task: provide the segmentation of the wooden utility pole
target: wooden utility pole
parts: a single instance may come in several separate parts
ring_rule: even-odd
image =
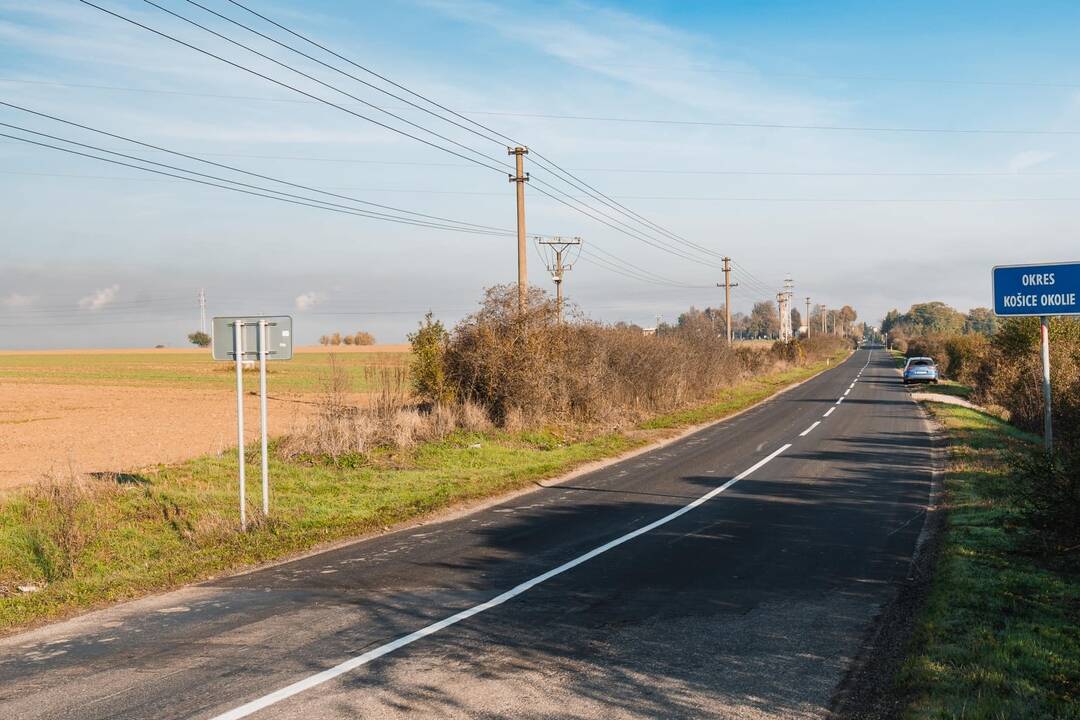
[[[518,273],[518,305],[519,313],[524,313],[526,309],[527,286],[525,204],[524,183],[529,180],[529,175],[524,172],[523,163],[524,155],[528,154],[528,148],[519,146],[512,148],[508,148],[508,155],[515,155],[515,175],[510,177],[510,182],[516,183]]]
[[[806,296],[806,309],[805,324],[807,331],[807,338],[809,338],[811,333],[811,298]]]
[[[555,263],[546,267],[551,274],[556,287],[557,295],[557,319],[561,323],[563,319],[563,291],[562,286],[565,272],[572,270],[572,264],[563,264],[563,253],[571,246],[580,246],[582,241],[580,237],[566,238],[556,236],[549,239],[539,237],[535,239],[539,244],[552,246],[555,253]]]
[[[722,257],[723,264],[724,282],[722,286],[725,288],[725,313],[726,335],[727,344],[731,345],[733,338],[731,323],[730,300],[730,288],[738,286],[738,283],[731,284],[730,279],[731,267],[730,265],[731,257]],[[719,282],[716,286],[720,287]]]

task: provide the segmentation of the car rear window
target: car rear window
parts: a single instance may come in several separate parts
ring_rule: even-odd
[[[929,360],[921,359],[919,360],[914,360],[910,363],[912,367],[913,366],[928,366],[933,364],[933,362]]]

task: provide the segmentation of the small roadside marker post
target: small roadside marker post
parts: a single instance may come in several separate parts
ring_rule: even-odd
[[[292,330],[292,318],[288,316],[258,316],[254,317],[217,317],[213,318],[211,350],[213,359],[235,362],[236,372],[239,494],[241,529],[246,531],[246,471],[244,439],[243,366],[248,356],[254,356],[259,364],[260,430],[262,509],[263,517],[269,516],[268,428],[266,362],[273,360],[291,360],[293,351]]]
[[[995,316],[1038,316],[1040,320],[1040,347],[1042,370],[1042,386],[1044,405],[1044,447],[1048,452],[1052,450],[1053,442],[1049,341],[1049,320],[1051,316],[1080,315],[1080,262],[1063,262],[1065,263],[995,266],[992,271]]]

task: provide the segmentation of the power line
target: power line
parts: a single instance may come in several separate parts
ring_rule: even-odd
[[[478,165],[484,166],[501,173],[506,172],[504,167],[493,166],[427,140],[347,108],[339,104],[312,94],[301,89],[191,44],[173,36],[86,0],[77,0],[81,3],[136,26],[176,43],[253,75],[332,107],[396,133]]]
[[[376,219],[386,220],[414,226],[490,235],[503,234],[455,226],[449,226],[428,222],[403,218],[395,218],[385,214],[356,209],[348,209],[344,206],[317,200],[302,201],[280,196],[290,194],[275,190],[262,188],[265,192],[254,191],[167,172],[74,150],[0,132],[0,137],[6,137],[23,142],[71,154],[191,182],[254,196],[335,212]],[[258,187],[230,180],[217,178],[222,182]],[[180,171],[208,177],[212,176],[181,169]],[[63,139],[62,142],[85,146],[85,144]],[[34,131],[17,128],[23,131],[43,135]],[[112,153],[113,151],[97,149],[102,152]],[[0,123],[9,127],[15,127],[4,123]],[[152,161],[140,160],[148,163]],[[278,193],[273,195],[265,193]]]
[[[212,161],[206,159],[137,140],[130,137],[110,132],[10,103],[0,101],[0,105],[115,139],[134,144],[147,148],[246,175],[313,192],[343,199],[369,206],[426,219],[489,230],[503,231],[504,229],[449,219],[443,217],[416,212],[346,196],[312,187],[249,171],[229,165]],[[153,161],[139,159],[140,161],[153,164]]]
[[[318,84],[417,129],[430,134],[461,149],[498,164],[500,161],[468,146],[376,105],[296,68],[197,22],[181,14],[168,9],[151,0],[143,0],[143,2],[231,44],[299,75]],[[302,53],[301,54],[327,67],[332,67]],[[228,18],[213,11],[203,8],[219,17],[228,20]],[[364,84],[373,87],[368,82]],[[263,37],[268,37],[257,33]]]
[[[666,282],[625,268],[615,263],[586,250],[582,252],[582,257],[588,261],[593,263],[598,267],[609,272],[641,282],[657,286],[682,289],[686,289],[700,287],[680,283]]]
[[[1070,136],[1080,135],[1080,130],[1014,129],[972,128],[936,128],[920,127],[801,124],[753,122],[689,120],[676,119],[578,115],[536,113],[480,111],[469,111],[475,114],[497,116],[582,121],[660,125],[770,129],[810,130],[860,132],[881,132],[927,134],[970,134]]]
[[[242,9],[284,31],[386,82],[436,107],[499,137],[515,146],[525,146],[525,144],[477,122],[430,99],[402,85],[355,62],[319,43],[255,11],[236,0],[227,0],[232,4]],[[648,221],[638,214],[619,204],[615,203],[591,186],[577,178],[534,151],[541,160],[540,166],[547,166],[548,170],[573,186],[588,194],[593,198],[627,216],[634,222],[640,223],[651,230],[656,230],[666,235],[671,239],[693,247],[701,253],[701,247]],[[285,47],[336,71],[365,84],[370,87],[374,86],[348,73],[344,72],[292,47],[215,12],[214,14],[272,41],[280,46]],[[550,188],[555,192],[568,196],[568,194],[540,178],[535,178],[536,182],[543,184]],[[600,210],[592,208],[597,213],[606,217],[615,223],[625,228],[626,225]],[[434,116],[461,127],[461,125],[438,114],[428,111]],[[193,0],[186,0],[192,4],[203,7]],[[713,252],[705,249],[706,255]],[[151,0],[143,0],[151,4]],[[401,98],[391,94],[392,97]],[[650,234],[648,229],[645,234]],[[572,179],[568,180],[567,175]],[[660,245],[665,244],[661,241]]]
[[[352,111],[337,104],[306,92],[263,73],[259,72],[240,64],[227,59],[179,39],[173,36],[127,17],[121,14],[106,9],[87,0],[79,0],[84,4],[91,7],[136,26],[142,28],[159,36],[177,43],[242,70],[274,83],[280,86],[294,91],[312,99],[337,108],[355,116],[419,141],[436,148],[441,149],[463,159],[482,165],[487,165],[470,157],[464,156],[457,152],[423,139],[394,127],[385,124],[364,115]],[[647,239],[642,236],[650,233],[632,232],[628,233],[626,224],[612,218],[601,210],[586,205],[575,199],[571,198],[572,203],[567,203],[564,201],[560,201],[572,208],[621,232],[629,235],[645,242],[657,248],[684,258],[698,262],[703,262],[700,258],[693,257],[684,252],[673,249],[662,242],[656,242],[654,237]],[[163,8],[150,0],[144,0],[145,2],[166,12],[175,17],[189,23],[233,44],[268,60],[280,66],[288,69],[312,80],[335,91],[362,102],[366,102],[334,86],[306,73],[299,71],[294,68],[271,57],[257,51],[224,35],[199,24],[183,16]],[[676,238],[685,243],[690,242],[667,231],[663,231],[672,237]],[[642,222],[640,215],[632,214],[627,214],[637,222]],[[556,188],[548,183],[543,182],[557,192],[568,196],[568,194]],[[598,218],[592,213],[597,213],[613,221],[613,223]],[[236,6],[252,11],[234,0],[229,0]],[[702,252],[700,247],[690,243],[696,252]],[[472,123],[476,122],[466,118],[458,113],[454,114]],[[442,137],[426,128],[420,128],[425,131],[437,136]],[[581,205],[588,207],[588,210],[583,210]],[[285,27],[277,23],[273,23],[279,27]],[[550,197],[555,197],[548,193],[542,191]],[[423,99],[428,102],[433,102],[424,97]],[[411,94],[419,96],[417,94],[407,90]],[[438,107],[442,108],[442,106],[435,103]],[[370,72],[365,67],[365,71]],[[258,16],[266,19],[264,16]],[[500,134],[501,137],[507,137]],[[565,181],[565,177],[561,178]],[[381,78],[384,76],[377,76]],[[478,152],[470,150],[472,152]]]
[[[252,9],[237,0],[227,0],[232,4],[297,38],[375,77],[456,117],[483,129],[488,132],[515,146],[525,145],[509,137],[437,102],[406,87],[379,73],[344,56],[300,33],[291,29]]]
[[[580,253],[589,257],[596,261],[611,266],[616,266],[621,272],[630,273],[638,276],[643,280],[650,283],[670,286],[674,287],[697,288],[703,287],[680,282],[641,267],[630,262],[593,244],[588,248],[580,247]]]
[[[509,230],[491,232],[436,224],[396,219],[382,213],[376,214],[365,211],[357,211],[346,206],[296,195],[198,172],[163,163],[159,163],[123,153],[118,152],[1,122],[4,126],[93,150],[206,178],[220,182],[210,182],[116,160],[11,135],[0,133],[0,136],[85,157],[182,180],[271,199],[322,209],[400,222],[439,229],[446,229],[492,235],[508,236],[512,234]],[[613,260],[596,257],[597,261],[612,271],[647,283],[687,287],[693,287],[658,275],[613,256]],[[248,190],[221,184],[230,183],[253,189]],[[619,268],[615,263],[620,263],[626,267]],[[259,191],[278,194],[269,195]],[[298,198],[294,200],[285,199],[288,197]],[[595,250],[609,254],[599,248]]]
[[[487,110],[448,111],[486,129],[490,128],[467,117],[466,113],[476,115],[623,123],[689,125],[770,129],[826,130],[864,132],[995,134],[1018,135],[1080,135],[1080,130],[965,128],[932,128],[877,126],[805,125],[776,123],[691,120],[656,118],[616,117]],[[202,93],[83,83],[74,83],[13,78],[0,78],[0,82],[43,85],[128,92],[294,104],[314,104],[321,101],[308,101],[291,98],[276,98],[216,93]],[[620,172],[668,172],[660,170],[630,170],[603,168],[580,168],[579,171]],[[719,174],[774,174],[765,172],[743,171],[719,171]],[[959,172],[943,174],[952,175],[982,174]],[[718,171],[699,171],[708,174],[717,174]],[[795,172],[782,174],[819,174]],[[935,175],[940,173],[913,173]],[[872,175],[890,173],[866,173]],[[671,172],[686,172],[677,170]]]
[[[158,163],[131,155],[114,151],[40,132],[7,123],[0,123],[0,126],[4,126],[93,150],[107,153],[139,162],[150,164],[218,181],[242,186],[258,191],[263,191],[295,198],[302,201],[298,203],[319,209],[333,210],[335,206],[345,211],[349,210],[348,206],[327,202],[270,189],[260,186],[228,179],[163,163]],[[203,181],[168,172],[164,172],[141,166],[98,156],[10,135],[0,134],[0,136],[7,137],[20,141],[120,165],[147,172],[151,172],[179,180],[194,182],[222,189],[229,189],[268,198],[292,202],[276,195],[267,195],[262,192],[251,192],[213,182]],[[670,285],[683,285],[663,277],[613,256],[615,262],[597,258],[607,266],[612,266],[619,262],[628,267],[620,269],[616,267],[613,271],[650,283]],[[492,232],[485,232],[468,228],[451,227],[422,222],[421,226],[457,230],[465,232],[477,232],[483,234],[495,234],[506,236],[511,235],[510,231],[491,227]],[[144,144],[139,141],[109,133],[51,116],[45,116],[62,122],[138,144]],[[377,219],[395,219],[389,216],[379,213]],[[268,176],[256,175],[277,182],[285,182]],[[221,166],[239,172],[246,172],[230,166]],[[363,216],[372,218],[374,214],[364,212]],[[156,148],[165,152],[173,152],[163,148]],[[198,160],[196,156],[183,156]],[[23,109],[17,106],[11,106],[17,109]],[[209,163],[213,165],[222,165],[218,163]],[[310,189],[315,192],[323,192],[314,189]],[[40,114],[33,111],[27,111],[36,114]],[[601,252],[600,248],[594,248]],[[419,224],[411,222],[409,224]]]
[[[1061,196],[1053,197],[982,197],[960,198],[888,198],[880,197],[858,198],[825,198],[722,196],[705,197],[701,196],[635,196],[613,195],[613,199],[639,199],[728,202],[855,204],[925,203],[986,204],[1003,203],[1080,202],[1080,197]],[[393,188],[346,186],[327,186],[335,190],[349,190],[376,193],[394,193],[416,195],[434,195],[504,197],[505,193],[474,191],[462,191],[413,188]],[[124,176],[93,175],[73,173],[50,173],[0,169],[0,174],[8,175],[137,182],[147,182],[151,179]],[[165,179],[152,179],[159,182],[172,183],[178,181]],[[424,216],[424,214],[406,210],[399,211]],[[569,196],[580,201],[587,196]],[[454,221],[463,224],[478,226],[464,221]],[[379,204],[356,200],[360,202],[380,206]]]
[[[350,114],[426,144],[483,166],[486,164],[411,134],[356,112],[347,109],[342,106],[306,92],[263,73],[251,69],[179,39],[168,34],[120,14],[104,8],[86,0],[79,0],[79,2],[122,20],[201,53],[279,85],[344,111]],[[346,91],[341,91],[326,83],[311,76],[296,70],[283,63],[251,49],[215,31],[208,29],[173,12],[165,10],[170,14],[180,18],[215,35],[268,59],[277,64],[290,69],[312,79],[321,84],[348,95]],[[685,254],[676,252],[668,248],[666,251],[700,263],[701,259],[693,258]],[[663,250],[667,247],[662,243],[657,243],[650,241],[645,242]],[[566,193],[545,182],[544,184],[565,195]],[[616,224],[626,227],[624,223],[616,220]],[[143,1],[160,8],[149,0]],[[581,212],[580,208],[564,203]],[[619,228],[614,228],[622,233],[627,234]],[[599,214],[604,215],[603,211],[596,210]],[[604,222],[610,227],[615,227],[610,223]],[[632,236],[641,239],[640,234]],[[487,166],[497,170],[502,171],[491,166]]]
[[[213,15],[301,56],[401,102],[455,126],[481,138],[501,145],[502,141],[479,132],[474,129],[456,121],[445,117],[433,111],[396,94],[386,90],[310,55],[257,30],[247,25],[192,0],[185,0],[190,4],[194,5]]]
[[[586,183],[538,153],[534,152],[535,156],[540,158],[542,163],[550,166],[549,171],[560,175],[565,182],[585,193],[590,197],[630,217],[636,222],[665,236],[672,240],[685,245],[697,251],[710,255],[720,256],[719,253],[686,239],[652,222]]]
[[[711,264],[707,262],[673,248],[648,236],[640,234],[619,221],[610,222],[604,218],[609,216],[568,195],[564,192],[561,193],[573,202],[568,202],[552,193],[539,187],[534,187],[535,191],[563,205],[621,233],[660,250],[695,263]],[[602,217],[595,215],[591,211],[599,212]],[[583,210],[581,206],[588,208]]]

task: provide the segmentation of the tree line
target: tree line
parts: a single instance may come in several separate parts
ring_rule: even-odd
[[[779,312],[776,304],[770,301],[756,302],[750,313],[734,312],[731,317],[732,334],[735,339],[775,339],[779,337],[780,323]],[[824,311],[827,324],[826,334],[842,336],[862,336],[862,326],[856,324],[857,312],[848,304],[837,310],[830,310],[817,306],[811,309],[809,328],[811,335],[820,334],[822,326],[822,314]],[[723,306],[718,308],[708,307],[701,309],[693,307],[680,314],[674,323],[659,322],[656,332],[661,335],[691,327],[713,327],[718,336],[725,336],[726,318]],[[790,309],[792,330],[798,335],[803,323],[802,313],[795,306]],[[617,322],[616,327],[629,327],[641,329],[639,326]]]
[[[992,335],[997,331],[998,320],[990,308],[982,307],[972,308],[965,314],[940,301],[914,304],[906,313],[901,313],[896,309],[890,310],[883,319],[881,331],[889,334],[891,339],[904,340],[914,337],[933,335],[956,335],[973,334]]]
[[[354,345],[359,346],[373,345],[376,341],[374,336],[370,333],[363,331],[358,331],[351,334],[343,334],[339,332],[335,332],[327,335],[322,335],[319,339],[320,344],[324,346],[338,346],[343,345],[350,346]]]

